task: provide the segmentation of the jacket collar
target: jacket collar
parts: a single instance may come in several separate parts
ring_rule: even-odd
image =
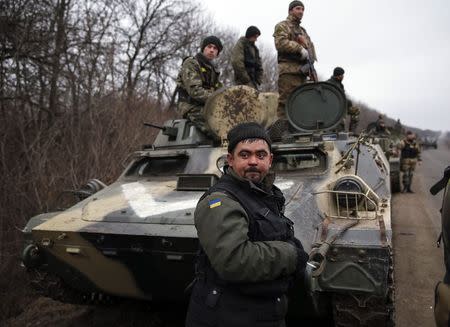
[[[301,20],[293,15],[291,14],[289,14],[287,18],[288,21],[295,25],[299,25],[301,24]]]
[[[273,173],[269,173],[260,183],[255,183],[251,181],[241,177],[230,167],[225,168],[225,174],[229,175],[240,183],[248,187],[252,190],[263,193],[266,195],[272,195],[273,193],[273,188],[276,187],[273,183],[274,179],[274,175]]]

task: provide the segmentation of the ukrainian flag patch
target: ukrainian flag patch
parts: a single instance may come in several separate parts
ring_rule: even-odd
[[[210,208],[214,208],[220,206],[221,206],[221,200],[219,199],[212,199],[214,200],[210,200],[208,203]]]

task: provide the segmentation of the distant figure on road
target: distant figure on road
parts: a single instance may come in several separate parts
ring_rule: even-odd
[[[249,26],[246,31],[245,36],[240,38],[239,39],[233,49],[232,54],[231,61],[234,72],[235,85],[246,85],[258,89],[258,86],[262,83],[263,71],[262,63],[258,48],[256,47],[255,43],[261,34],[260,30],[255,26]]]
[[[414,193],[411,188],[413,175],[417,162],[421,161],[420,154],[420,148],[416,140],[416,135],[411,131],[407,131],[406,136],[399,144],[398,148],[400,152],[400,162],[402,174],[403,189],[402,192]]]
[[[353,106],[352,101],[346,97],[347,103],[347,115],[350,115],[349,131],[355,133],[359,120],[359,116],[360,112],[359,108]],[[333,71],[333,75],[326,81],[332,84],[339,88],[345,95],[345,90],[342,80],[343,82],[345,72],[343,68],[339,67],[335,67]],[[345,130],[345,121],[341,121],[340,130]]]
[[[445,169],[443,178],[430,188],[431,194],[435,195],[443,189],[444,189],[443,199],[441,212],[442,230],[441,236],[444,244],[444,259],[446,271],[443,282],[438,282],[435,289],[435,302],[434,309],[435,319],[437,327],[446,327],[450,326],[450,165]]]
[[[178,110],[183,116],[183,118],[187,119],[194,123],[201,131],[207,133],[203,111],[203,108],[207,100],[215,90],[222,86],[219,80],[219,72],[212,61],[217,57],[223,48],[222,42],[215,36],[209,36],[202,40],[200,51],[197,55],[190,57],[184,59],[176,81],[177,85],[178,99]]]

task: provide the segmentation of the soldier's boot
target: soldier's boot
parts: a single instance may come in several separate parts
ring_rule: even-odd
[[[407,192],[410,193],[414,193],[411,188],[412,180],[412,174],[410,171],[409,178],[409,182],[407,188]]]
[[[442,282],[438,282],[435,288],[435,298],[434,313],[436,325],[438,327],[446,327],[450,326],[449,318],[450,316],[450,286]]]

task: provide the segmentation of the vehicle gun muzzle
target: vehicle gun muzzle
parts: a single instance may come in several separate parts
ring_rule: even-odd
[[[176,138],[176,137],[178,133],[178,128],[165,126],[161,126],[149,123],[144,122],[143,124],[146,126],[162,130],[162,134],[167,135],[167,136]]]
[[[445,188],[450,178],[450,166],[447,166],[444,171],[444,174],[442,178],[429,189],[431,190],[429,190],[432,195],[435,195]]]

